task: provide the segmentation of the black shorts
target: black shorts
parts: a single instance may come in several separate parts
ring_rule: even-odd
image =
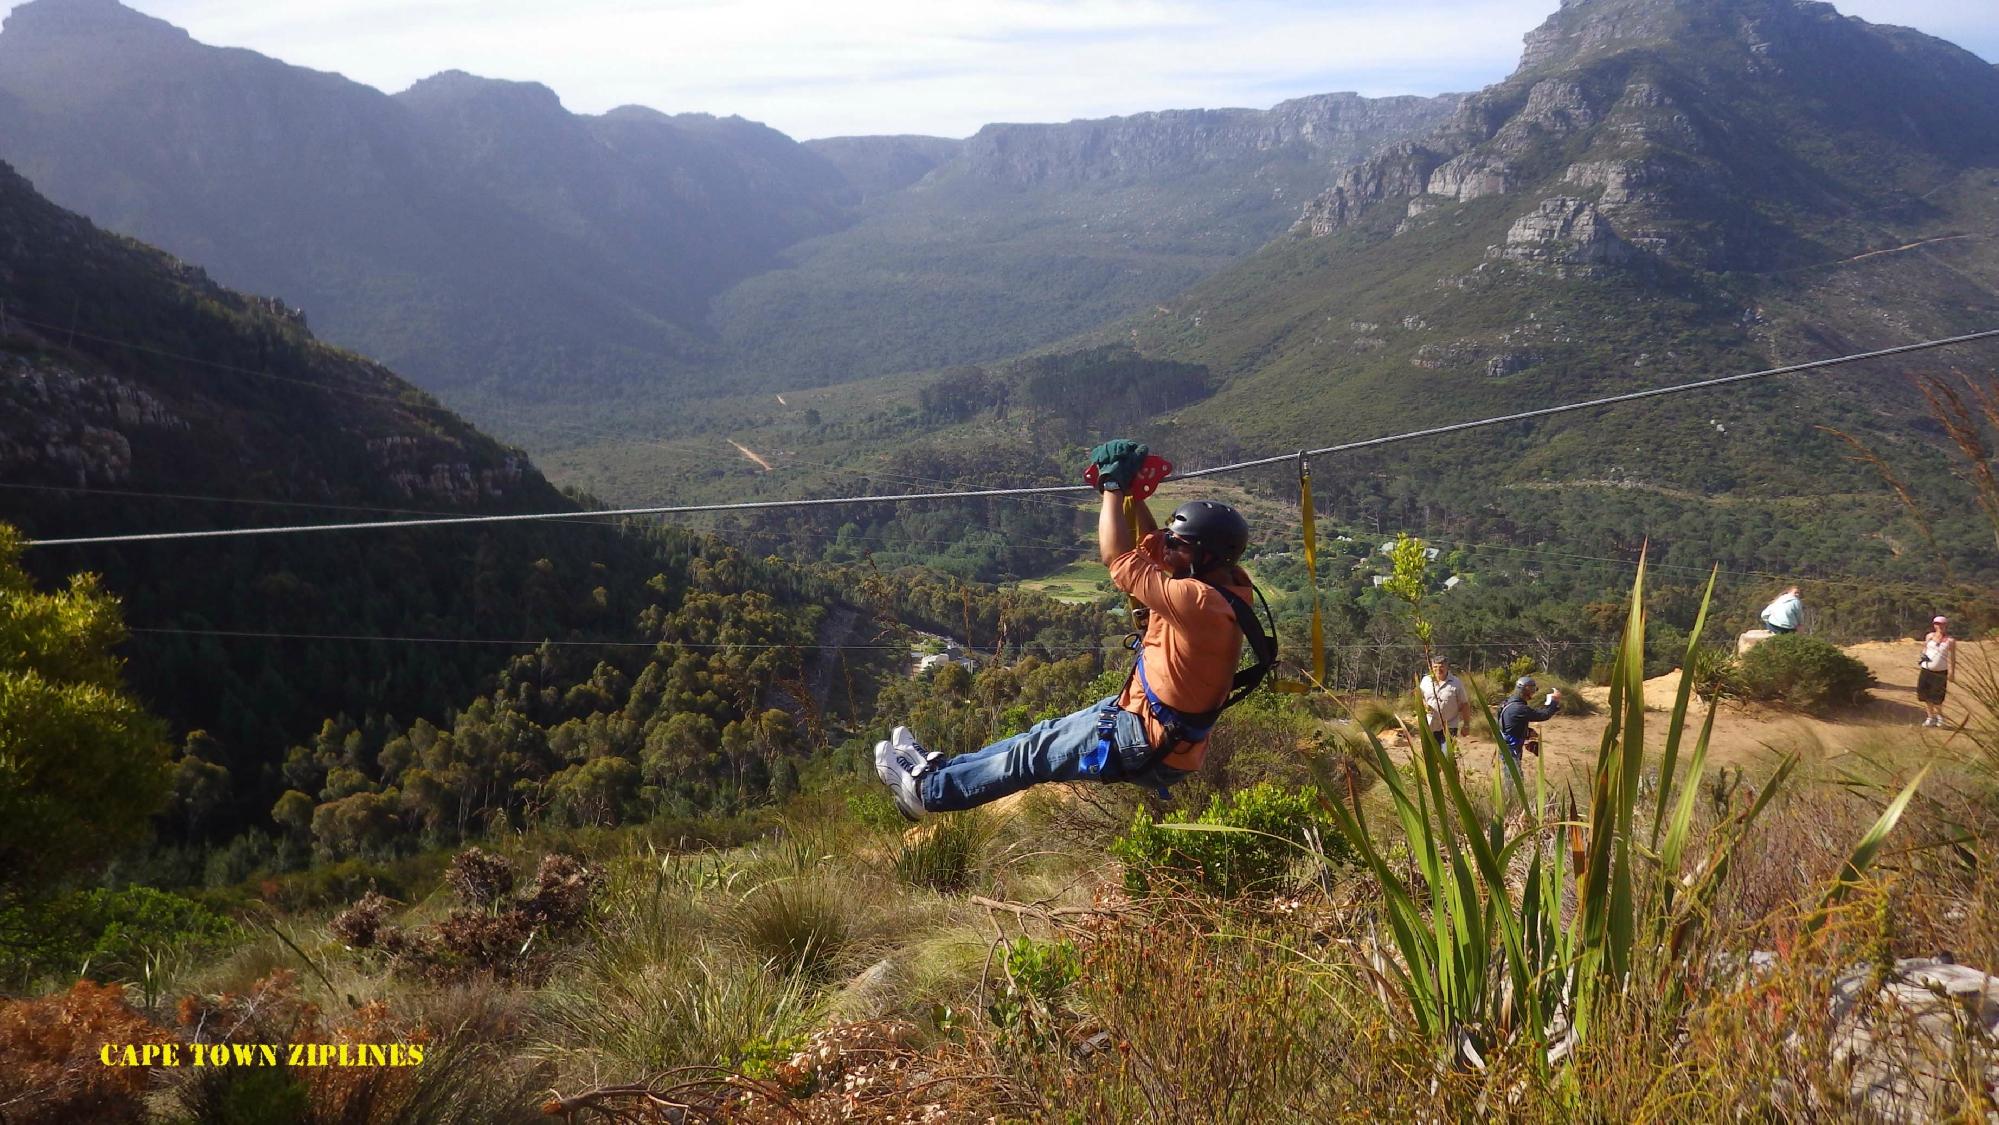
[[[1924,669],[1919,669],[1916,690],[1918,701],[1929,704],[1942,704],[1945,700],[1949,677],[1947,672]]]

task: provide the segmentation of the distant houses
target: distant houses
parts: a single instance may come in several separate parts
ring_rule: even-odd
[[[952,639],[932,634],[919,634],[923,639],[911,653],[914,658],[910,672],[912,678],[925,675],[947,664],[953,664],[972,669],[976,662],[975,658],[966,651],[960,643]],[[941,646],[941,651],[924,651]]]

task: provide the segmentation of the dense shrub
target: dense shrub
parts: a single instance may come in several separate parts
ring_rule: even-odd
[[[1740,661],[1730,649],[1713,645],[1700,645],[1694,651],[1691,673],[1694,679],[1694,691],[1700,698],[1711,701],[1718,697],[1724,698],[1741,695],[1743,691]]]
[[[372,891],[330,921],[328,930],[348,948],[381,950],[399,971],[446,983],[482,975],[534,984],[544,979],[553,965],[551,946],[575,936],[589,916],[598,874],[571,855],[550,854],[543,857],[529,889],[513,894],[514,869],[508,861],[475,848],[456,857],[447,878],[463,905],[422,933],[389,924],[390,900]]]
[[[1774,702],[1811,713],[1861,704],[1874,680],[1865,665],[1821,638],[1793,634],[1775,636],[1757,645],[1741,658],[1739,675],[1743,693],[1749,698]]]
[[[1216,795],[1193,824],[1211,827],[1181,828],[1158,824],[1141,808],[1127,833],[1112,844],[1112,852],[1125,863],[1127,888],[1134,894],[1148,894],[1160,876],[1183,881],[1211,894],[1226,897],[1279,884],[1306,853],[1307,832],[1316,834],[1329,859],[1347,862],[1352,855],[1324,811],[1314,787],[1292,790],[1265,782],[1228,796]]]
[[[0,931],[11,936],[0,948],[0,979],[22,980],[39,973],[69,975],[84,972],[98,980],[134,980],[142,973],[148,958],[173,949],[217,949],[238,936],[239,928],[221,915],[188,898],[149,887],[136,886],[115,890],[100,888],[69,894],[50,902],[0,911]]]
[[[145,1067],[103,1066],[98,1052],[105,1043],[138,1046],[171,1042],[175,1037],[151,1023],[124,1001],[121,988],[80,980],[67,992],[34,999],[0,1003],[0,1074],[0,1120],[23,1125],[88,1121],[109,1123],[146,1121],[144,1101],[149,1071]]]

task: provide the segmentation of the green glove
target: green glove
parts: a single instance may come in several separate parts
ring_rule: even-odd
[[[1149,451],[1144,444],[1126,439],[1115,439],[1096,446],[1090,453],[1091,460],[1098,470],[1098,488],[1108,491],[1126,491],[1142,467]]]

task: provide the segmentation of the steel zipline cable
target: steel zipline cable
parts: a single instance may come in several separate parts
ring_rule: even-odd
[[[23,544],[28,548],[295,534],[321,532],[609,518],[834,506],[838,505],[975,499],[1011,496],[1088,493],[1089,485],[1048,486],[642,507],[580,512],[524,513],[149,533],[33,540]],[[1547,407],[1177,473],[1168,480],[1193,479],[1295,461],[1299,456],[1316,457],[1715,387],[1780,375],[1798,373],[1999,337],[1999,328],[1978,332]]]

